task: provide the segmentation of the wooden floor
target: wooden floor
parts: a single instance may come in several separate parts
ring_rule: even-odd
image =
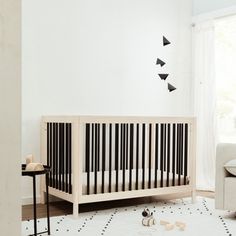
[[[108,208],[118,207],[141,204],[150,202],[154,201],[153,197],[145,197],[147,198],[129,199],[113,201],[110,201],[95,203],[82,204],[79,207],[80,212],[86,212],[95,210],[110,209]],[[72,214],[73,207],[72,203],[66,202],[67,201],[63,201],[59,202],[54,202],[50,203],[50,216],[56,216]],[[22,206],[22,220],[28,220],[33,219],[33,205],[24,205],[26,206]],[[37,207],[37,216],[38,218],[42,218],[46,217],[46,205],[38,204]],[[214,198],[214,193],[212,192],[198,191],[196,195],[210,198]]]

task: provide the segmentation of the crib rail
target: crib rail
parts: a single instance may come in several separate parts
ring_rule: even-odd
[[[105,194],[132,191],[149,190],[160,188],[183,186],[190,185],[193,189],[195,185],[195,118],[177,117],[107,117],[79,116],[67,117],[51,116],[42,118],[42,159],[44,163],[50,165],[52,168],[49,181],[50,187],[69,195],[74,194],[74,198],[68,198],[70,201],[81,196],[87,196],[97,194]]]

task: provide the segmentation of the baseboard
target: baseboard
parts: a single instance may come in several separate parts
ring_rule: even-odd
[[[33,204],[33,197],[22,197],[21,201],[22,203],[22,205],[29,205]],[[36,200],[37,204],[40,203],[40,196],[38,196],[40,195],[36,196]]]
[[[32,196],[30,197],[22,197],[22,201],[21,201],[23,206],[26,205],[32,205],[33,203],[33,198]],[[50,195],[49,196],[49,201],[51,202],[55,202],[62,201],[62,199],[60,199],[54,196]],[[36,203],[39,204],[40,204],[40,195],[37,195],[36,198]]]
[[[153,199],[160,200],[167,200],[180,199],[184,198],[191,197],[191,193],[175,193],[173,194],[165,194],[157,196],[152,196]]]

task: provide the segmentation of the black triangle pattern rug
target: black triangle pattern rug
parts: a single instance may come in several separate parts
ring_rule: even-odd
[[[196,203],[192,204],[190,198],[168,201],[158,201],[146,204],[119,208],[82,213],[79,215],[79,219],[73,219],[71,215],[51,218],[51,236],[70,236],[80,235],[89,236],[103,235],[116,236],[125,235],[134,236],[171,235],[176,236],[180,235],[197,236],[201,235],[208,236],[212,235],[217,236],[231,236],[236,235],[236,220],[234,212],[215,210],[214,207],[214,200],[206,198],[198,197]],[[149,227],[142,225],[142,212],[144,208],[148,208],[153,214],[157,224]],[[28,235],[33,233],[33,221],[22,221],[22,236]],[[45,231],[46,219],[40,219],[38,222],[39,231]],[[166,221],[175,226],[172,230],[167,230],[164,225],[160,225],[160,221]],[[179,221],[182,222],[187,226],[182,231],[174,224]]]

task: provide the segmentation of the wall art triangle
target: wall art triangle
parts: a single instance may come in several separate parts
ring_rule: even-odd
[[[166,80],[169,75],[170,74],[158,74],[161,79],[162,80]]]
[[[167,46],[167,45],[171,44],[169,40],[164,36],[163,37],[163,46]]]
[[[172,85],[168,83],[168,88],[169,92],[171,92],[177,89]]]
[[[166,63],[165,62],[158,58],[157,57],[156,65],[160,65],[162,68]]]

